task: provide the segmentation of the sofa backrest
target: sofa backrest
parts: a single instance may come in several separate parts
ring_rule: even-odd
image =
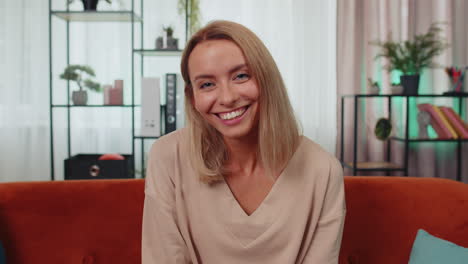
[[[144,180],[97,180],[93,181],[66,181],[23,183],[0,183],[0,239],[5,247],[8,264],[61,263],[84,264],[107,263],[120,264],[141,263],[140,252]],[[347,212],[339,264],[384,264],[407,263],[414,238],[418,229],[422,228],[435,235],[449,240],[463,246],[468,247],[468,186],[454,181],[430,178],[366,177],[345,177]]]
[[[65,181],[22,183],[6,183],[0,184],[0,239],[4,245],[8,264],[32,264],[36,263],[65,264],[86,264],[107,263],[120,264],[141,263],[140,254],[141,227],[144,193],[144,180],[92,180],[90,181]]]
[[[340,264],[385,264],[408,263],[411,250],[418,229],[422,228],[434,235],[468,248],[468,185],[451,180],[436,178],[388,177],[358,177],[354,176],[345,178],[347,211],[340,257]]]

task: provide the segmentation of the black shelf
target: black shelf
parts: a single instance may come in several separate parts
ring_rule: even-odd
[[[66,21],[73,22],[141,22],[142,20],[140,16],[135,13],[131,11],[51,11],[51,14]]]
[[[102,108],[110,108],[108,107],[115,108],[129,108],[137,106],[127,105],[53,105],[50,107],[57,108]]]
[[[468,142],[468,139],[444,139],[432,138],[428,139],[410,138],[406,139],[401,137],[392,137],[389,139],[403,142],[407,141],[408,142]]]
[[[450,97],[454,98],[463,97],[468,97],[468,95],[464,94],[451,95],[437,94],[423,94],[413,95],[393,94],[356,94],[352,95],[342,95],[342,97],[347,98],[354,98],[373,97],[422,97],[420,98],[429,97],[427,98],[434,97],[445,97],[450,98]]]
[[[134,52],[143,56],[160,56],[173,57],[177,57],[182,56],[182,50],[176,50],[158,49],[160,50],[154,49],[135,49]]]
[[[73,152],[71,143],[72,111],[79,108],[86,109],[115,109],[119,108],[127,110],[131,110],[131,137],[127,139],[131,141],[132,171],[135,171],[136,166],[136,141],[141,140],[141,168],[144,168],[144,144],[146,139],[156,139],[160,137],[148,137],[136,134],[136,111],[140,110],[141,106],[136,100],[135,95],[135,85],[137,76],[143,76],[144,70],[144,59],[140,59],[140,73],[136,74],[136,62],[135,57],[139,55],[143,56],[165,57],[180,57],[182,54],[182,50],[168,50],[144,49],[144,4],[145,0],[131,0],[130,10],[110,11],[68,11],[69,5],[66,5],[66,10],[53,10],[52,5],[53,0],[49,0],[49,37],[49,92],[50,146],[51,180],[55,180],[55,176],[54,129],[54,119],[55,109],[65,110],[66,114],[67,136],[67,154],[69,159]],[[131,25],[128,29],[131,35],[129,41],[131,44],[130,50],[131,58],[131,80],[130,87],[131,101],[126,105],[105,105],[101,104],[83,105],[74,105],[70,103],[71,88],[68,82],[67,87],[67,99],[59,101],[64,103],[53,104],[54,100],[54,84],[53,80],[54,68],[52,57],[54,52],[52,37],[56,32],[53,28],[53,24],[58,23],[62,23],[66,25],[66,40],[64,45],[66,49],[66,54],[63,58],[67,65],[70,65],[70,36],[72,32],[70,25],[75,22],[82,23],[92,23],[96,22],[113,23],[128,23]],[[188,40],[188,23],[189,1],[185,0],[185,40]],[[161,113],[165,113],[165,106],[161,105]],[[136,9],[135,1],[140,3],[138,9]],[[137,31],[139,27],[140,36],[137,36]],[[161,122],[163,122],[163,116],[161,116]]]
[[[132,138],[137,139],[157,139],[161,137],[159,136],[137,136],[137,135]]]
[[[396,171],[402,171],[406,177],[408,175],[409,151],[409,147],[410,143],[427,142],[437,143],[442,142],[457,144],[456,157],[457,170],[456,179],[461,182],[462,162],[462,144],[468,141],[468,139],[440,139],[436,138],[422,139],[409,137],[409,123],[411,122],[409,117],[412,110],[409,106],[410,100],[421,98],[450,98],[458,100],[458,114],[462,113],[463,105],[463,99],[468,98],[468,94],[422,94],[414,95],[392,94],[354,94],[350,95],[341,95],[341,140],[340,145],[341,147],[340,160],[343,166],[352,170],[352,174],[356,175],[358,171],[383,171],[387,172]],[[380,162],[358,162],[358,146],[357,142],[358,138],[358,123],[357,125],[359,103],[362,98],[386,98],[387,102],[387,111],[389,114],[388,119],[392,121],[392,106],[393,98],[403,98],[406,102],[404,136],[395,136],[390,138],[387,144],[386,155],[388,160]],[[350,162],[344,162],[344,115],[345,99],[350,99],[354,102],[353,117],[354,121],[353,134],[353,160]],[[398,165],[393,163],[389,160],[391,156],[391,141],[396,141],[404,143],[404,152],[403,165]]]

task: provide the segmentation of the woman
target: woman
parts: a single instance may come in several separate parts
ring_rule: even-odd
[[[182,57],[181,69],[185,84],[187,127],[165,136],[156,141],[151,150],[147,172],[143,221],[142,260],[143,264],[158,263],[230,264],[249,263],[287,264],[292,263],[337,263],[345,214],[345,209],[342,167],[337,160],[318,145],[300,134],[283,81],[273,59],[264,45],[250,30],[236,23],[224,21],[216,21],[209,24],[194,35],[187,44]]]

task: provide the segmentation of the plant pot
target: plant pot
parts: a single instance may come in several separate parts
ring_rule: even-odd
[[[82,0],[83,6],[85,11],[96,11],[97,9],[98,0]]]
[[[72,100],[74,105],[86,105],[87,103],[87,99],[88,99],[87,95],[87,91],[81,90],[83,91],[73,91],[72,96]]]
[[[403,94],[406,95],[417,95],[418,93],[418,89],[419,85],[420,75],[403,75],[401,76],[400,77],[401,84],[403,87]]]
[[[179,47],[179,39],[178,39],[171,37],[166,39],[166,48],[169,50],[177,50],[179,49],[178,45]]]
[[[166,46],[168,50],[178,50],[178,40],[177,38],[169,37],[166,40]]]

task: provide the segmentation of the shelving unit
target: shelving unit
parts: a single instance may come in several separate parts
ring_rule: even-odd
[[[427,142],[451,142],[457,144],[457,172],[456,179],[461,182],[462,162],[462,144],[468,141],[468,139],[426,139],[410,138],[409,133],[410,117],[411,110],[409,106],[412,99],[423,98],[449,98],[458,100],[458,112],[462,117],[463,104],[463,100],[468,98],[468,95],[444,95],[432,94],[410,95],[383,95],[361,94],[343,95],[341,98],[341,133],[340,144],[341,148],[340,159],[342,165],[352,170],[354,176],[359,171],[383,171],[388,173],[395,171],[402,171],[404,175],[408,175],[408,155],[410,143]],[[404,137],[398,136],[393,136],[388,140],[402,142],[404,145],[404,165],[396,164],[390,161],[391,153],[391,144],[387,144],[387,160],[379,162],[359,162],[357,157],[358,149],[357,139],[359,134],[358,127],[358,112],[360,99],[365,98],[387,98],[387,109],[389,114],[388,119],[392,122],[392,106],[393,98],[404,98],[406,107]],[[345,145],[344,138],[344,113],[345,99],[353,99],[354,105],[353,117],[354,121],[353,128],[353,161],[349,162],[344,161],[344,149]]]
[[[141,22],[142,20],[133,10],[131,11],[98,11],[94,12],[86,11],[51,11],[51,15],[56,16],[66,21],[75,22]]]
[[[140,55],[145,56],[181,56],[182,54],[182,50],[159,50],[153,49],[155,50],[147,49],[138,49],[134,50],[134,52]]]
[[[50,84],[49,88],[50,100],[50,152],[51,180],[55,180],[54,133],[54,111],[57,109],[65,109],[66,113],[67,131],[67,155],[69,159],[72,155],[71,142],[71,112],[74,109],[83,108],[87,109],[102,108],[110,109],[115,108],[125,109],[131,111],[131,124],[132,166],[131,171],[135,172],[135,149],[136,141],[140,140],[141,146],[141,168],[144,168],[144,141],[157,139],[159,137],[145,137],[137,135],[135,127],[135,109],[141,106],[136,103],[135,94],[135,55],[142,55],[140,67],[140,77],[143,76],[144,62],[143,57],[147,56],[158,57],[174,57],[181,56],[182,50],[166,50],[144,49],[144,11],[144,0],[139,0],[139,14],[136,13],[135,4],[136,0],[131,0],[131,10],[119,11],[71,11],[67,0],[66,10],[53,10],[52,5],[53,0],[49,0],[49,62],[50,72],[49,76]],[[131,51],[131,103],[126,105],[72,105],[70,101],[71,96],[70,82],[67,82],[67,104],[54,104],[53,96],[54,92],[53,85],[53,52],[52,43],[53,27],[52,18],[57,17],[66,23],[66,65],[70,65],[70,23],[110,22],[117,23],[129,23],[131,26]],[[135,27],[136,23],[140,25],[140,46],[136,48]],[[187,40],[188,26],[188,2],[191,0],[186,0],[185,25],[185,40]],[[165,106],[161,106],[161,114],[164,115]],[[135,174],[129,176],[135,177]],[[165,119],[161,118],[161,121]]]

